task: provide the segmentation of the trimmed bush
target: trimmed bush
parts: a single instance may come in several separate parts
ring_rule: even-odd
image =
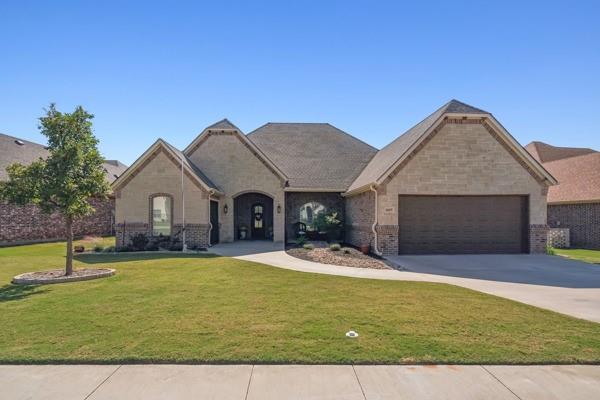
[[[351,249],[347,247],[343,247],[345,248],[342,248],[342,252],[345,254],[351,254]]]
[[[340,251],[341,249],[341,245],[336,243],[334,243],[329,246],[329,247],[331,251]]]
[[[138,233],[131,238],[131,246],[133,251],[143,251],[148,243],[150,241],[149,240],[146,234],[142,233]]]
[[[303,248],[307,250],[312,250],[314,249],[314,245],[310,243],[307,243],[303,245]]]
[[[93,250],[95,252],[102,252],[104,249],[105,248],[101,245],[96,245]]]

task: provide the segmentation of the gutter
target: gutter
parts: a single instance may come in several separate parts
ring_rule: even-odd
[[[378,194],[376,188],[375,190],[375,185],[370,185],[369,190],[374,192],[375,194],[375,215],[374,222],[372,226],[372,231],[374,235],[374,247],[373,251],[376,255],[380,256],[384,255],[379,251],[378,246],[378,235],[376,229],[377,224],[378,226]]]

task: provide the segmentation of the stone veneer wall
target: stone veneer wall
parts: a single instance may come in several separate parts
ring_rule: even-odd
[[[545,252],[546,232],[546,208],[547,186],[533,177],[530,172],[505,146],[487,122],[477,119],[454,120],[450,119],[443,122],[429,138],[422,143],[418,151],[409,156],[406,162],[399,166],[378,189],[379,211],[379,224],[386,226],[398,226],[398,195],[527,195],[529,199],[530,251],[535,252]],[[386,253],[393,253],[393,249],[379,248]],[[387,245],[384,239],[383,246],[393,246],[392,242]]]
[[[570,248],[570,232],[569,228],[550,228],[548,231],[548,237],[547,241],[549,246],[556,248]]]
[[[373,242],[374,236],[372,230],[372,226],[374,222],[375,202],[375,194],[371,190],[357,195],[345,198],[345,239],[347,243],[356,246],[360,246],[366,244],[373,246]]]
[[[201,170],[226,194],[219,199],[220,242],[231,242],[235,240],[234,217],[233,211],[235,198],[242,194],[254,192],[267,195],[273,199],[273,240],[277,242],[284,241],[285,232],[284,225],[284,179],[280,177],[265,163],[240,134],[229,131],[215,131],[209,130],[202,141],[195,148],[190,150],[188,157]],[[230,210],[226,215],[223,211],[226,204]],[[276,212],[278,206],[282,209],[281,213]]]
[[[21,206],[13,205],[0,201],[0,245],[30,243],[57,240],[63,240],[65,236],[64,218],[58,213],[44,214],[39,207],[32,205]],[[73,228],[75,237],[90,235],[110,235],[114,233],[114,198],[106,199],[91,199],[90,203],[96,210],[93,214],[75,221]]]
[[[286,192],[285,197],[285,214],[286,236],[286,241],[292,241],[296,239],[296,234],[294,224],[299,221],[300,213],[300,208],[305,204],[309,202],[317,202],[321,204],[325,207],[327,212],[337,211],[339,216],[344,220],[344,199],[340,193],[314,192]]]
[[[548,206],[548,223],[551,228],[569,228],[570,232],[570,243],[571,247],[582,248],[600,248],[600,203],[581,203],[577,204],[553,204]]]

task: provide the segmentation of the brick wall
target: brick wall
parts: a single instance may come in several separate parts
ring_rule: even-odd
[[[374,222],[375,202],[375,195],[371,190],[357,195],[345,198],[345,239],[347,243],[357,246],[368,244],[373,246],[373,240],[374,236],[372,230],[372,226]]]
[[[399,238],[399,225],[378,225],[376,228],[378,235],[378,247],[380,252],[385,256],[398,254],[399,244],[398,242]]]
[[[120,223],[116,224],[116,245],[117,247],[131,244],[131,238],[138,234],[144,234],[151,238],[152,234],[150,225],[148,223],[136,222],[134,223]],[[186,244],[189,246],[195,245],[201,248],[209,248],[209,234],[210,226],[207,224],[202,224],[186,223]],[[182,237],[182,224],[174,224],[172,234],[180,238]]]
[[[548,225],[553,228],[569,228],[570,232],[570,243],[571,247],[582,248],[600,248],[600,203],[584,203],[580,204],[570,204],[548,205]]]
[[[65,225],[63,217],[57,213],[48,215],[43,213],[40,208],[34,205],[18,206],[0,202],[0,245],[40,242],[44,241],[61,240],[65,238]],[[93,199],[89,201],[96,211],[92,215],[82,218],[74,222],[74,235],[78,237],[89,235],[108,235],[113,234],[114,216],[114,198],[102,199]]]
[[[300,218],[300,208],[308,202],[317,202],[321,204],[325,207],[327,213],[337,211],[343,222],[344,219],[344,198],[338,193],[308,192],[287,192],[285,196],[285,207],[286,241],[292,241],[296,239],[296,233],[294,224],[298,222]]]
[[[548,233],[548,226],[544,224],[531,224],[529,227],[529,252],[532,254],[542,254],[546,252],[547,241]]]
[[[569,228],[550,228],[548,231],[548,245],[555,248],[570,248],[570,232]]]

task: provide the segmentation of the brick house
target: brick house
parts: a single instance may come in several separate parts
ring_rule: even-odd
[[[250,240],[294,241],[300,230],[310,232],[319,214],[337,211],[344,222],[345,241],[353,245],[369,244],[376,254],[421,253],[535,253],[545,251],[547,227],[546,200],[548,188],[557,182],[502,126],[490,113],[452,99],[380,151],[329,124],[268,123],[247,135],[226,119],[208,127],[181,152],[160,138],[113,184],[116,201],[117,245],[126,245],[136,233],[182,236],[184,226],[187,244],[206,247],[216,243]]]
[[[584,248],[600,248],[600,152],[587,148],[556,147],[542,142],[532,142],[525,147],[559,182],[548,190],[548,225],[553,228],[568,228],[570,236],[569,241],[571,247]]]
[[[63,217],[57,213],[49,215],[45,214],[35,205],[17,206],[0,201],[0,245],[7,245],[57,240],[65,238]],[[20,163],[26,165],[38,159],[47,157],[48,153],[47,149],[42,145],[0,133],[0,181],[9,178],[5,168],[14,163]],[[75,236],[94,235],[109,235],[114,233],[114,199],[111,195],[108,199],[89,199],[96,211],[91,215],[76,221],[73,228]],[[107,182],[112,183],[128,167],[116,160],[106,160],[104,166]]]

